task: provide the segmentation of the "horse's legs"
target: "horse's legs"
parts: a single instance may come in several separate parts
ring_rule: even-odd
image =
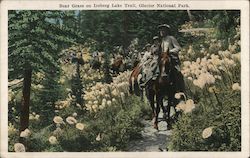
[[[153,91],[148,88],[146,88],[146,95],[152,109],[152,116],[153,120],[155,117],[155,113],[154,98],[154,94],[151,92]]]
[[[144,100],[143,96],[144,98],[143,89],[142,89],[138,91],[140,91],[140,96],[142,103]]]
[[[165,110],[163,106],[163,97],[159,94],[157,94],[156,97],[157,102],[156,111],[156,115],[155,124],[157,131],[158,129],[158,116],[160,111],[160,107],[162,107],[164,113]]]
[[[164,107],[163,102],[163,96],[160,96],[159,101],[159,103],[162,109],[163,113],[163,118],[166,122],[167,118],[167,109]]]
[[[159,104],[159,108],[160,106],[163,112],[163,119],[166,120],[166,113],[167,113],[166,109],[163,104],[163,96],[159,94],[161,94],[162,93],[158,93],[157,98],[157,103]]]
[[[171,120],[170,115],[171,106],[173,106],[175,109],[176,101],[176,100],[174,96],[174,93],[170,93],[168,97],[168,101],[167,112],[167,128],[170,129],[172,128]]]

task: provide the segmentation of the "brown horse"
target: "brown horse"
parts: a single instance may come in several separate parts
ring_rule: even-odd
[[[119,72],[124,70],[125,68],[124,61],[123,63],[123,58],[121,57],[118,58],[117,57],[111,65],[111,71],[112,69],[114,73],[118,74]]]
[[[129,81],[129,86],[130,84],[129,90],[130,94],[134,94],[141,97],[141,100],[143,100],[143,91],[139,86],[139,82],[141,75],[141,71],[142,67],[139,62],[136,67],[133,70],[130,76]]]
[[[151,80],[147,83],[146,88],[146,95],[150,103],[153,112],[154,124],[154,128],[158,130],[158,117],[160,110],[161,107],[163,111],[163,118],[167,120],[167,124],[168,128],[171,128],[170,119],[170,107],[176,105],[177,101],[174,96],[176,92],[175,85],[174,87],[173,80],[174,82],[171,66],[170,58],[168,54],[168,52],[163,52],[160,57],[159,64],[160,70],[160,74],[157,78],[156,80]],[[163,105],[163,99],[166,95],[168,98],[168,104],[166,109]],[[156,99],[156,108],[155,105],[155,97]],[[166,73],[165,77],[162,73]]]
[[[160,108],[162,108],[164,116],[164,120],[165,118],[167,120],[168,128],[171,128],[170,119],[170,106],[174,106],[178,103],[174,96],[176,91],[176,89],[173,83],[174,79],[170,76],[174,76],[171,71],[171,65],[170,58],[168,54],[168,52],[162,52],[159,59],[160,74],[157,78],[156,80],[151,80],[147,83],[145,88],[146,92],[146,95],[152,109],[154,122],[154,128],[158,130],[158,117],[160,110]],[[136,95],[141,94],[140,92],[137,80],[139,75],[141,71],[141,66],[137,65],[132,72],[130,78],[129,82],[130,84],[130,91],[134,91]],[[163,99],[166,95],[168,98],[168,104],[166,109],[163,105]],[[156,108],[155,105],[155,97],[156,99]],[[161,75],[165,72],[165,76]]]

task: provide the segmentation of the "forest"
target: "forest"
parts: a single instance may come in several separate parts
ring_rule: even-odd
[[[163,151],[241,151],[241,55],[240,26],[240,11],[236,10],[135,10],[69,10],[65,11],[33,10],[10,10],[8,14],[8,148],[9,152],[92,152],[137,151],[131,148],[131,142],[136,142],[144,139],[142,132],[145,128],[145,121],[151,122],[151,108],[145,96],[143,101],[137,96],[129,93],[129,78],[140,53],[143,52],[146,44],[152,44],[153,36],[159,36],[158,24],[168,24],[170,28],[170,34],[175,37],[181,46],[179,57],[181,61],[181,69],[186,86],[185,101],[180,103],[174,108],[181,113],[178,117],[172,128],[161,132],[165,134]],[[118,68],[114,63],[120,57],[123,63]],[[156,136],[158,131],[148,126]],[[176,94],[176,99],[180,98]]]

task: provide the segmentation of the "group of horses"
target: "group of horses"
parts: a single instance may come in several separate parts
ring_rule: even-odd
[[[154,128],[158,130],[158,116],[161,108],[163,112],[163,118],[167,123],[167,129],[171,129],[173,123],[179,115],[179,112],[175,111],[175,117],[171,118],[170,115],[170,110],[171,106],[175,107],[179,101],[174,97],[176,92],[178,92],[176,86],[175,80],[171,66],[171,60],[168,52],[161,53],[159,62],[160,74],[155,80],[151,80],[146,84],[145,89],[145,93],[148,100],[152,109],[152,114],[153,124]],[[118,74],[119,72],[127,70],[127,69],[132,70],[129,80],[130,89],[130,93],[141,97],[143,101],[143,90],[140,86],[139,80],[141,79],[142,65],[138,59],[136,60],[127,59],[127,62],[124,57],[121,56],[117,58],[114,58],[112,64],[111,62],[110,68],[114,74]],[[90,62],[92,69],[101,69],[103,64],[102,61],[97,60],[93,60]],[[76,57],[71,60],[76,60],[79,64],[83,64],[82,60]],[[163,106],[163,101],[166,96],[167,98],[167,106]],[[164,73],[168,75],[160,75]]]

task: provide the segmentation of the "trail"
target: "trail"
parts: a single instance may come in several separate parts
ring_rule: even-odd
[[[163,118],[163,114],[161,111],[159,114],[159,119],[157,120],[161,121],[158,123],[159,129],[159,131],[158,131],[152,127],[153,124],[151,120],[143,120],[142,123],[144,124],[144,128],[142,132],[141,131],[142,137],[142,138],[138,140],[131,141],[128,146],[127,150],[131,152],[153,152],[166,151],[166,147],[168,142],[169,142],[169,138],[172,132],[171,130],[167,130],[167,123],[161,118]]]

